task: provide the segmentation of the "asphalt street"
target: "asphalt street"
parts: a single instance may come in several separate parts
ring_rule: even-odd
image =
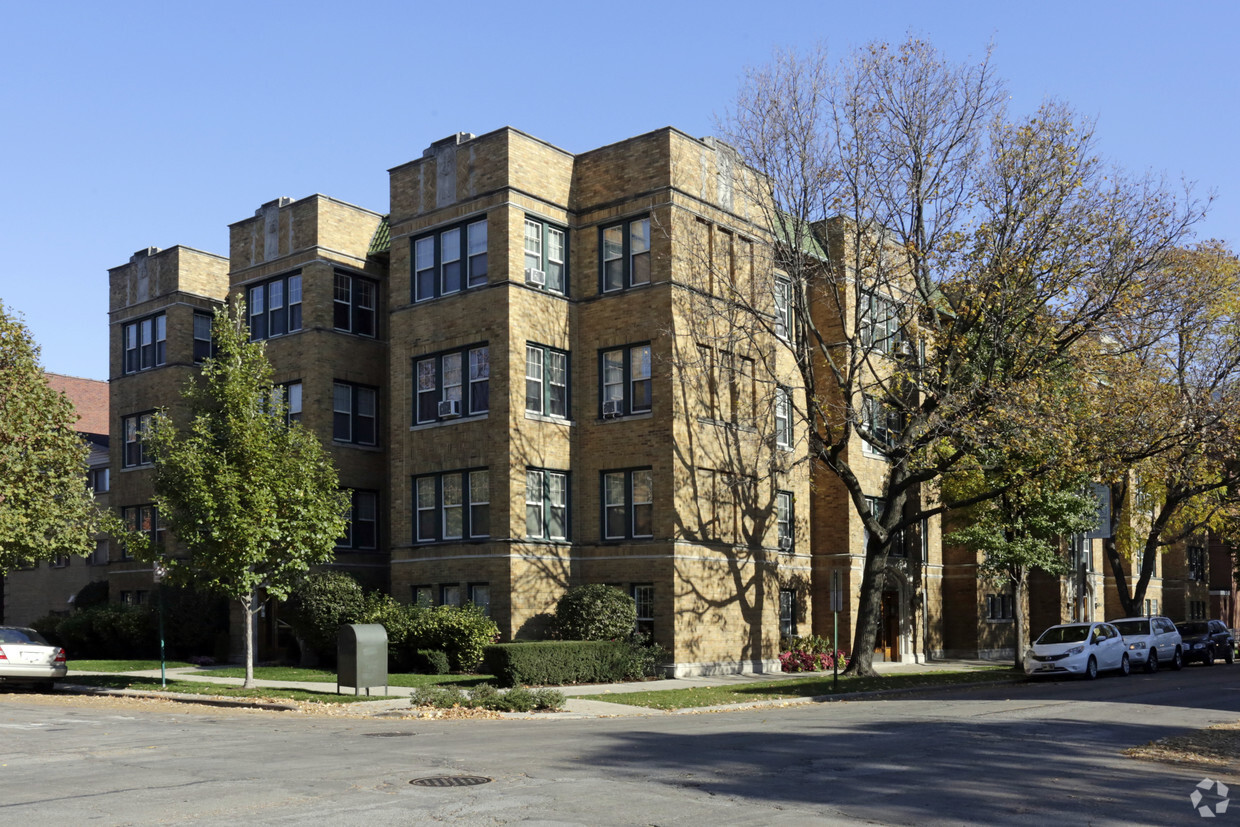
[[[48,706],[20,694],[0,695],[0,823],[235,824],[695,825],[908,824],[1201,824],[1190,797],[1199,782],[1218,773],[1126,758],[1121,750],[1193,728],[1240,720],[1240,664],[1084,682],[1059,681],[718,713],[592,719],[472,720],[355,719],[191,707],[153,710],[80,705],[69,697]],[[1240,804],[1208,823],[1240,822]],[[1222,780],[1240,795],[1240,779],[1224,773]],[[466,776],[485,783],[457,787]],[[431,777],[433,787],[410,783]]]

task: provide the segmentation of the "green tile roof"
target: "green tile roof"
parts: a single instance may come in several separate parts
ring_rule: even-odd
[[[387,254],[390,250],[390,233],[389,216],[385,215],[381,220],[370,242],[367,255]]]

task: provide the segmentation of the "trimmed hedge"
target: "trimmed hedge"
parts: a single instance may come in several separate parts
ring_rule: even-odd
[[[484,649],[483,658],[488,673],[495,675],[501,686],[536,685],[558,685],[578,683],[608,683],[642,677],[640,664],[630,643],[623,641],[545,641],[490,645]]]
[[[558,602],[555,614],[555,628],[560,639],[567,640],[616,640],[628,638],[634,628],[636,620],[636,607],[633,598],[618,588],[602,584],[588,584],[571,588]]]

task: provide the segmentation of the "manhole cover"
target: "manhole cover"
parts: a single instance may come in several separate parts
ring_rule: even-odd
[[[479,785],[488,783],[493,779],[477,776],[432,776],[411,780],[410,784],[423,787],[437,787],[441,788],[452,787],[462,787]]]
[[[374,737],[378,738],[393,737],[408,737],[415,734],[411,732],[376,732],[374,733],[366,733],[366,737]]]

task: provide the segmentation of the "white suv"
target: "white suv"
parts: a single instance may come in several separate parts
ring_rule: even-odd
[[[1183,667],[1183,652],[1181,636],[1173,622],[1164,617],[1138,617],[1108,621],[1119,629],[1133,667],[1143,666],[1148,673],[1156,672],[1161,664],[1169,664],[1174,671]]]

